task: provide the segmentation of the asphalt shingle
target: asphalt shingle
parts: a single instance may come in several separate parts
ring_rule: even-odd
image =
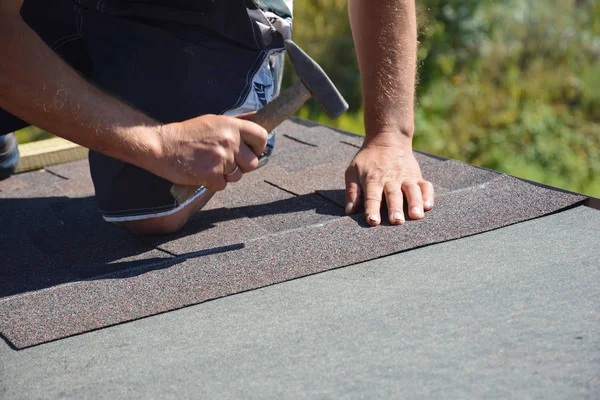
[[[52,168],[52,172],[36,172],[18,176],[0,185],[0,216],[8,218],[8,239],[0,243],[0,252],[10,254],[10,263],[0,270],[0,276],[5,278],[0,286],[0,332],[17,347],[21,348],[303,276],[376,258],[421,246],[471,235],[547,214],[584,201],[585,197],[532,185],[515,178],[454,161],[447,161],[419,153],[415,154],[426,178],[434,183],[437,195],[434,208],[423,220],[409,221],[400,227],[387,224],[374,228],[365,225],[361,216],[349,217],[343,215],[344,197],[344,172],[362,142],[361,138],[310,123],[295,120],[287,122],[280,128],[276,153],[268,164],[215,196],[203,212],[194,217],[183,231],[171,236],[141,238],[102,221],[89,194],[91,184],[83,162]]]

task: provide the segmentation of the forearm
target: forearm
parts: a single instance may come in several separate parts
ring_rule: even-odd
[[[20,118],[41,128],[91,149],[136,165],[148,169],[151,160],[160,151],[159,138],[159,124],[149,117],[103,92],[89,83],[48,48],[38,36],[23,22],[15,8],[8,7],[5,1],[0,19],[0,52],[4,59],[0,64],[0,106]]]
[[[365,126],[367,137],[385,134],[397,135],[398,139],[410,143],[414,130],[414,98],[417,50],[417,37],[415,0],[349,0],[349,14],[362,81],[365,117]]]

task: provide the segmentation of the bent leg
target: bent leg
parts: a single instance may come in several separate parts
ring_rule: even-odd
[[[94,65],[93,81],[98,86],[163,123],[181,121],[205,114],[223,114],[234,115],[259,109],[276,94],[276,76],[270,54],[282,57],[280,49],[256,49],[245,47],[228,40],[216,41],[214,35],[202,29],[185,29],[174,35],[168,32],[176,25],[158,21],[147,25],[143,20],[105,15],[93,8],[82,12],[84,26],[83,30],[88,53]],[[136,232],[146,234],[168,234],[181,229],[192,215],[203,207],[209,199],[194,198],[190,202],[180,203],[174,199],[170,192],[171,183],[142,169],[91,151],[88,159],[98,205],[104,219]],[[273,149],[272,137],[265,152],[265,157]],[[248,16],[244,7],[245,23]]]
[[[213,196],[214,192],[207,190],[188,205],[182,209],[170,215],[152,218],[130,221],[117,222],[118,225],[126,229],[139,234],[152,235],[164,235],[174,233],[183,228],[191,216],[201,210]]]

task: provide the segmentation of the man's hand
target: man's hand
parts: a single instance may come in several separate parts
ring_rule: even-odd
[[[160,149],[156,155],[156,160],[148,169],[174,183],[189,185],[202,185],[213,191],[224,190],[228,182],[235,182],[240,180],[243,174],[256,169],[258,165],[258,157],[265,149],[268,134],[264,128],[250,121],[233,117],[210,115],[205,115],[187,121],[165,125],[161,127],[159,133]]]
[[[398,140],[398,135],[391,133],[381,133],[371,138],[367,138],[346,172],[346,214],[356,213],[364,200],[365,218],[370,225],[375,226],[380,224],[381,220],[380,212],[384,195],[385,196],[390,224],[401,224],[405,222],[405,216],[403,210],[403,196],[406,196],[410,219],[423,219],[424,213],[432,208],[434,199],[433,187],[431,183],[422,179],[421,171],[412,151],[411,140]]]

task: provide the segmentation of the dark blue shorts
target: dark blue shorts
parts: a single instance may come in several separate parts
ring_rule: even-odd
[[[26,0],[22,12],[23,18],[57,54],[97,86],[162,123],[181,121],[208,113],[232,115],[259,109],[277,94],[281,72],[283,40],[275,34],[272,41],[264,40],[253,26],[253,21],[246,7],[248,2],[243,0],[217,2],[201,0],[196,2],[176,0],[171,3],[162,1],[117,1],[113,0],[71,1]],[[106,220],[116,222],[168,215],[182,208],[170,194],[171,183],[140,168],[91,151],[89,161],[99,207]],[[29,125],[0,109],[0,135]]]

